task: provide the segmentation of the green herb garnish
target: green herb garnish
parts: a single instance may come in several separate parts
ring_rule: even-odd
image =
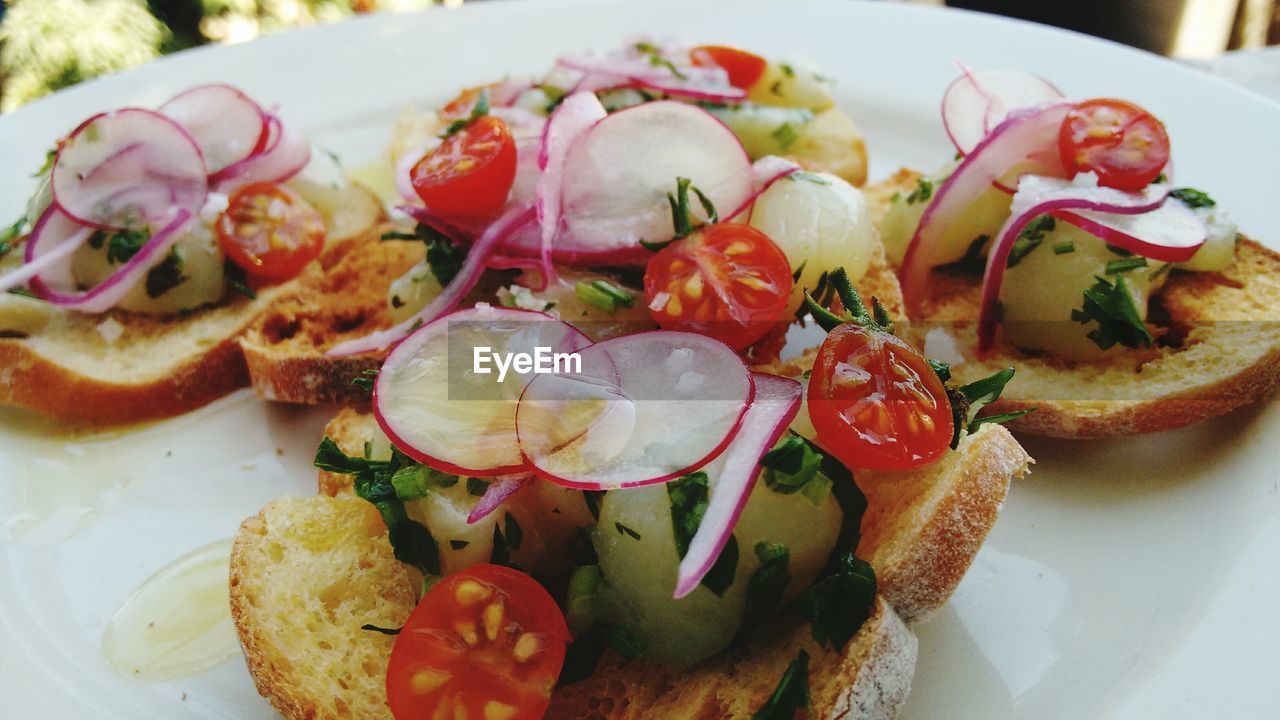
[[[1108,262],[1105,267],[1105,274],[1110,275],[1115,275],[1136,269],[1147,267],[1148,263],[1146,257],[1134,256]]]
[[[95,249],[107,248],[106,258],[109,264],[122,264],[131,259],[150,239],[150,232],[146,229],[129,229],[115,232],[110,232],[103,230],[96,230],[90,237],[88,244]]]
[[[313,465],[323,470],[353,476],[353,485],[357,495],[377,508],[386,526],[395,557],[400,561],[417,568],[425,574],[433,576],[440,574],[439,553],[437,543],[426,527],[408,517],[402,501],[398,496],[392,480],[398,470],[418,464],[393,447],[391,459],[386,461],[369,459],[371,447],[366,445],[365,457],[347,456],[331,438],[325,436],[317,450]]]
[[[671,240],[654,242],[639,240],[642,246],[652,251],[658,251],[675,241],[688,236],[704,224],[712,224],[719,221],[718,214],[711,200],[699,189],[692,185],[689,178],[678,177],[676,193],[667,193],[667,199],[671,209],[675,234]],[[692,214],[689,196],[690,189],[695,194],[707,218],[705,223]]]
[[[588,304],[611,313],[615,312],[620,308],[633,308],[636,296],[603,279],[598,279],[590,282],[578,282],[575,287],[575,296],[579,299]]]
[[[821,504],[830,492],[832,481],[820,471],[824,455],[813,448],[805,439],[795,434],[788,434],[760,459],[760,465],[764,468],[763,479],[769,489],[780,494],[791,494],[800,492],[816,505]]]
[[[933,181],[929,178],[921,176],[917,180],[917,186],[906,196],[905,200],[907,204],[912,204],[929,201],[933,195],[934,187]]]
[[[1101,277],[1095,277],[1096,284],[1083,292],[1083,303],[1081,308],[1072,310],[1071,319],[1082,324],[1097,322],[1098,326],[1086,335],[1100,348],[1106,350],[1117,344],[1130,348],[1146,348],[1154,344],[1154,339],[1144,322],[1135,303],[1123,274],[1115,276],[1114,284]]]
[[[370,624],[365,624],[361,626],[361,630],[377,632],[386,635],[395,636],[401,633],[402,628],[385,628]]]
[[[877,298],[873,297],[871,312],[866,308],[844,269],[840,267],[832,271],[829,276],[829,281],[841,299],[845,309],[845,316],[837,315],[818,302],[812,293],[805,292],[804,306],[822,328],[829,332],[839,325],[848,322],[853,322],[869,329],[893,333],[893,324],[887,310],[882,306]]]
[[[689,544],[701,525],[709,500],[709,482],[705,472],[697,471],[670,482],[666,485],[671,506],[671,513],[675,543],[679,557],[683,558],[687,552]],[[700,582],[718,596],[722,595],[732,583],[736,572],[739,556],[739,551],[736,538],[731,536],[713,566]]]
[[[243,268],[228,259],[224,263],[223,273],[224,275],[224,280],[231,289],[250,299],[256,299],[257,293],[247,284],[247,276]]]
[[[752,716],[752,720],[793,720],[798,712],[811,709],[811,702],[808,664],[810,655],[802,648],[795,659],[788,664],[781,677],[777,686],[765,703]]]
[[[1050,215],[1042,215],[1029,222],[1015,240],[1008,256],[1006,267],[1011,268],[1017,265],[1024,258],[1042,244],[1045,234],[1053,230],[1056,224],[1055,219]]]
[[[774,130],[771,135],[778,143],[781,150],[786,150],[798,139],[799,135],[790,123],[783,123]]]
[[[378,374],[378,370],[370,368],[364,370],[351,381],[351,385],[362,390],[367,393],[372,394],[375,382]]]
[[[449,124],[444,132],[440,136],[442,139],[447,138],[461,131],[478,118],[488,115],[490,108],[490,100],[488,90],[481,90],[476,101],[467,117],[455,120]]]
[[[637,51],[647,56],[648,61],[651,66],[667,68],[676,78],[683,80],[687,79],[687,75],[682,72],[673,62],[662,56],[660,49],[651,43],[645,42],[637,42],[634,47]]]
[[[1171,191],[1170,195],[1183,203],[1193,209],[1215,207],[1217,203],[1212,198],[1202,191],[1191,188],[1179,188]]]
[[[800,608],[811,621],[813,638],[820,644],[836,650],[842,649],[867,619],[873,606],[876,589],[875,572],[869,564],[857,558],[851,549],[833,558],[828,574],[813,585],[801,601]]]
[[[641,540],[641,535],[634,530],[620,522],[615,522],[615,527],[619,534],[624,534],[629,536],[636,540]]]
[[[806,171],[795,171],[785,176],[785,179],[793,181],[808,182],[813,184],[825,186],[831,184],[831,181],[820,174]]]
[[[783,544],[760,541],[755,546],[754,551],[760,564],[749,579],[746,591],[745,608],[742,626],[744,632],[756,627],[772,613],[780,604],[786,588],[792,579],[789,573],[789,549]]]
[[[154,299],[174,288],[189,278],[183,274],[185,267],[185,259],[180,249],[175,247],[171,249],[163,261],[154,267],[147,273],[144,284],[147,296]],[[110,257],[110,249],[107,256]]]

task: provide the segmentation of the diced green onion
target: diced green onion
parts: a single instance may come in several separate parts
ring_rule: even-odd
[[[580,300],[588,304],[611,313],[615,312],[619,307],[630,308],[634,305],[635,296],[605,280],[599,279],[589,282],[579,282],[575,287],[575,296]]]

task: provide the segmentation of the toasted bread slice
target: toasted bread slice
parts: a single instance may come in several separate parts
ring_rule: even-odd
[[[841,654],[816,648],[806,626],[781,618],[773,628],[757,635],[747,649],[731,651],[680,674],[645,663],[626,664],[609,657],[592,678],[556,693],[552,717],[747,717],[764,701],[786,665],[802,646],[811,654],[812,692],[820,716],[893,717],[908,691],[915,657],[915,640],[899,617],[900,610],[922,619],[942,605],[955,588],[994,521],[1011,478],[1025,474],[1031,460],[1002,427],[987,424],[942,461],[918,472],[859,476],[870,501],[858,553],[876,564],[881,594],[873,615]],[[346,689],[338,695],[348,708],[380,708],[381,714],[356,713],[360,717],[386,717],[381,683],[391,645],[383,635],[359,629],[362,624],[384,621],[398,627],[412,610],[416,576],[393,560],[385,534],[351,533],[341,536],[364,549],[302,543],[289,528],[330,528],[340,509],[351,518],[377,518],[357,512],[363,502],[349,494],[350,477],[321,474],[321,496],[305,500],[286,498],[273,503],[243,525],[232,554],[232,612],[258,689],[288,718],[346,717],[335,709],[333,684],[315,681],[312,668],[368,668],[373,681],[357,680],[335,670]],[[368,441],[380,441],[376,424],[368,414],[349,410],[340,413],[325,431],[345,452],[356,452]],[[342,622],[313,615],[317,594],[325,598],[324,607],[361,609]],[[383,600],[401,593],[363,580],[369,576],[400,584],[409,595],[394,609]]]
[[[62,310],[43,302],[8,294],[0,300],[0,403],[23,406],[60,419],[94,425],[112,425],[177,415],[202,405],[248,383],[249,376],[237,338],[273,305],[325,277],[321,268],[313,265],[295,280],[262,289],[252,301],[229,290],[223,302],[182,315],[160,317],[117,310],[94,316]],[[325,215],[329,233],[326,257],[340,257],[353,245],[364,241],[383,216],[381,204],[367,191],[354,185],[340,190],[310,185],[300,189]]]
[[[931,296],[921,307],[913,332],[923,344],[926,328],[941,327],[953,337],[966,362],[951,365],[958,382],[969,382],[1010,366],[1018,371],[1000,398],[984,412],[1000,413],[1035,407],[1036,411],[1010,422],[1015,431],[1062,438],[1096,438],[1169,430],[1214,417],[1268,396],[1280,383],[1280,254],[1244,237],[1237,245],[1235,264],[1220,273],[1173,272],[1153,298],[1149,322],[1166,342],[1148,351],[1117,351],[1097,361],[1069,361],[1021,351],[999,339],[991,356],[979,359],[975,351],[981,277],[948,268],[934,269]],[[918,174],[905,170],[866,189],[874,219],[883,218],[893,194],[913,188]]]

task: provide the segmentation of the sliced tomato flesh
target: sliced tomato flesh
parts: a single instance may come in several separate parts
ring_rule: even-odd
[[[821,445],[850,467],[887,470],[919,467],[939,457],[949,447],[954,425],[946,389],[926,360],[914,348],[890,333],[849,323],[835,327],[820,347],[812,370],[807,397],[809,412]]]
[[[744,90],[749,89],[764,75],[767,67],[767,61],[758,55],[729,46],[699,46],[690,50],[690,58],[694,65],[702,67],[718,66],[726,71],[733,86]]]
[[[274,280],[284,280],[294,277],[310,262],[319,256],[324,247],[326,231],[324,217],[294,190],[280,183],[262,182],[245,185],[233,192],[226,208],[217,220],[216,227],[220,245],[229,259],[252,276]]]
[[[1157,178],[1167,165],[1170,158],[1170,142],[1163,124],[1145,109],[1126,101],[1113,99],[1095,99],[1080,102],[1070,110],[1064,120],[1059,133],[1059,148],[1064,164],[1071,173],[1092,172],[1097,174],[1101,185],[1129,191],[1141,190]]]
[[[477,719],[510,720],[542,717],[550,703],[551,694],[563,665],[569,633],[562,613],[547,591],[528,575],[501,565],[477,565],[440,581],[423,597],[398,635],[391,656],[386,679],[389,706],[395,719],[468,717]]]
[[[650,259],[644,277],[645,299],[654,320],[663,328],[696,332],[716,338],[737,349],[747,347],[761,338],[782,318],[793,287],[790,265],[782,250],[765,234],[751,226],[734,223],[722,223],[706,227],[664,248]]]
[[[504,205],[514,181],[517,167],[515,142],[508,127],[501,119],[491,116],[483,116],[473,120],[461,129],[445,138],[441,144],[426,154],[411,170],[410,181],[415,191],[427,206],[441,214],[457,216],[475,216],[495,213]]]

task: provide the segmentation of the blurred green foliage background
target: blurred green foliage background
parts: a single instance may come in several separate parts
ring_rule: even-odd
[[[243,42],[264,33],[346,18],[358,13],[414,10],[433,4],[433,0],[9,0],[0,2],[0,112],[5,112],[61,88],[104,74],[142,64],[163,54],[202,44]]]

